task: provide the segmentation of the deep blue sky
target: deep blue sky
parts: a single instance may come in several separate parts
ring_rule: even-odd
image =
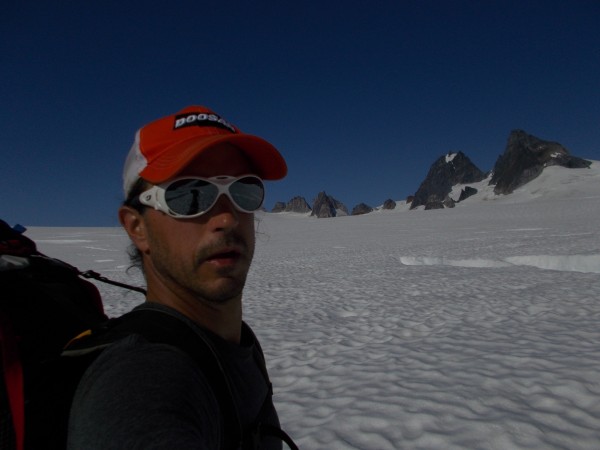
[[[574,155],[600,160],[600,1],[559,1],[342,1],[312,0],[151,2],[147,1],[61,1],[5,0],[0,17],[0,146],[1,156],[0,216],[12,224],[55,226],[117,226],[116,210],[121,200],[121,168],[137,127],[194,103],[208,106],[245,131],[262,136],[277,146],[288,160],[289,174],[285,181],[270,183],[266,207],[302,194],[309,202],[323,189],[351,208],[361,201],[376,207],[388,198],[399,200],[415,192],[434,160],[449,151],[463,150],[481,170],[490,170],[504,149],[510,130],[520,128],[540,138],[562,142]]]

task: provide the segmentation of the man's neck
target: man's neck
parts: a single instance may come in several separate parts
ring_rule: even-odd
[[[221,304],[215,304],[202,299],[188,297],[184,299],[170,295],[161,295],[149,289],[147,296],[147,301],[164,305],[173,308],[196,323],[229,342],[239,344],[241,340],[242,312],[242,300],[240,296]]]

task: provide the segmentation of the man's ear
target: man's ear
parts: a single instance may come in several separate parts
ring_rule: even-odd
[[[128,206],[121,206],[118,211],[119,221],[129,236],[133,244],[144,254],[148,249],[148,241],[147,230],[144,216],[137,210]]]

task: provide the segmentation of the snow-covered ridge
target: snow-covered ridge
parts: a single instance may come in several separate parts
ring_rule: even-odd
[[[456,204],[456,209],[484,202],[520,203],[554,198],[573,198],[575,202],[578,197],[593,197],[600,196],[600,161],[592,161],[590,168],[582,169],[570,169],[559,166],[550,166],[545,168],[540,176],[508,195],[499,195],[494,193],[494,186],[489,185],[493,172],[480,182],[455,185],[449,195],[451,199],[458,202],[462,190],[468,186],[478,190],[476,194]],[[411,211],[410,206],[405,200],[396,200],[396,207],[392,210],[385,210],[382,205],[376,206],[371,214],[378,213],[403,213]],[[281,212],[277,215],[284,215],[311,217],[311,213],[303,213]],[[457,154],[450,154],[447,158],[451,159]],[[422,206],[414,210],[423,210]]]
[[[491,172],[487,178],[477,183],[459,184],[454,186],[448,197],[458,202],[462,190],[468,186],[478,190],[476,194],[456,204],[456,208],[488,201],[514,202],[518,203],[547,198],[573,198],[575,202],[578,197],[600,196],[600,161],[593,161],[589,169],[570,169],[559,166],[550,166],[545,168],[540,176],[507,195],[498,195],[494,193],[494,186],[488,185],[493,175]],[[399,200],[398,204],[406,203]]]
[[[600,161],[592,161],[590,168],[570,169],[559,166],[551,166],[544,168],[542,174],[525,185],[517,189],[513,193],[506,195],[496,195],[493,191],[493,186],[488,186],[492,175],[480,182],[467,185],[478,189],[478,193],[456,205],[467,205],[483,201],[524,202],[538,199],[571,198],[576,202],[578,197],[600,196]],[[457,185],[453,189],[450,197],[457,200],[461,191],[466,185]]]

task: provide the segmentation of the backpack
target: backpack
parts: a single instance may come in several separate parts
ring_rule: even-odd
[[[78,270],[64,262],[47,257],[37,251],[35,243],[21,234],[24,228],[14,229],[0,220],[0,347],[2,356],[0,370],[0,449],[23,449],[36,427],[30,421],[44,406],[35,401],[38,392],[48,382],[46,376],[50,367],[59,357],[66,343],[76,335],[107,320],[97,288],[90,282],[80,277]]]
[[[84,272],[62,261],[48,257],[38,252],[35,243],[21,233],[26,230],[21,226],[12,227],[0,220],[0,369],[0,450],[49,449],[65,448],[70,405],[81,376],[102,350],[112,343],[132,333],[140,334],[149,341],[165,343],[179,347],[197,361],[202,361],[201,367],[212,387],[221,407],[223,424],[229,424],[221,448],[256,449],[263,436],[270,435],[282,440],[293,450],[299,448],[283,430],[261,423],[273,409],[271,384],[269,380],[262,351],[259,346],[255,356],[269,387],[269,393],[251,430],[242,431],[227,375],[223,369],[218,355],[207,338],[188,327],[182,327],[180,320],[163,312],[145,309],[141,306],[118,318],[109,320],[105,314],[99,292],[95,285],[84,278],[90,278],[145,293],[144,289],[109,280],[92,271]]]

